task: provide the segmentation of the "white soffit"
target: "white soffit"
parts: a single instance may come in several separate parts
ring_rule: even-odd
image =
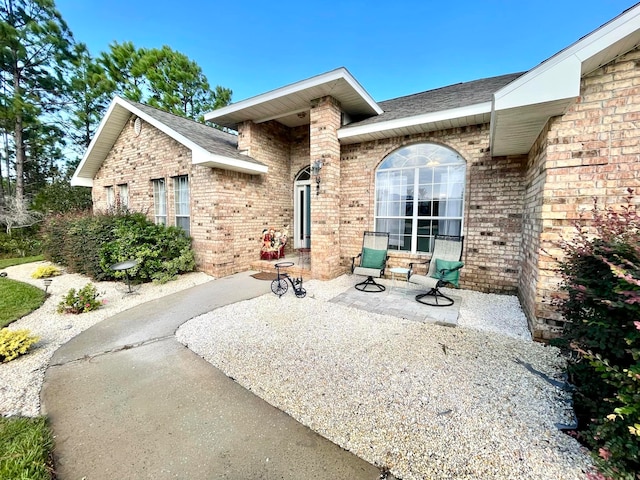
[[[270,120],[276,120],[288,126],[309,123],[308,114],[304,120],[303,113],[310,111],[310,101],[326,96],[332,96],[340,102],[342,110],[352,116],[371,116],[381,114],[382,110],[366,91],[344,67],[337,69],[230,105],[205,114],[205,120],[230,128],[235,129],[239,123],[249,120],[258,123]]]
[[[491,125],[491,151],[494,156],[527,153],[549,119],[554,116],[561,115],[572,105],[580,94],[580,78],[640,45],[640,5],[636,5],[609,22],[547,60],[495,93]]]
[[[229,170],[234,170],[254,174],[266,173],[267,167],[256,163],[225,157],[211,153],[158,120],[144,112],[120,97],[116,96],[110,105],[93,138],[84,156],[72,177],[71,186],[81,186],[92,187],[94,178],[132,114],[140,118],[191,150],[192,154],[192,163],[196,163],[195,158],[199,159],[198,164],[206,165],[208,157],[212,166]]]
[[[478,124],[489,123],[491,116],[491,102],[477,104],[463,107],[382,122],[377,122],[359,126],[340,128],[337,133],[341,144],[350,144],[373,140],[414,134]]]

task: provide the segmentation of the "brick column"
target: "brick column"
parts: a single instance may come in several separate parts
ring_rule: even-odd
[[[310,162],[312,166],[316,160],[320,160],[324,163],[320,173],[320,187],[318,192],[316,188],[315,177],[312,177],[311,212],[311,263],[314,278],[327,279],[335,278],[344,272],[340,265],[339,225],[340,221],[340,146],[337,136],[337,131],[341,124],[341,112],[339,104],[333,97],[323,97],[312,102],[310,114]]]

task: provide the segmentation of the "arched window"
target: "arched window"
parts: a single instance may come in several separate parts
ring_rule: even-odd
[[[465,183],[466,163],[459,155],[449,148],[434,144],[415,144],[398,149],[390,154],[377,169],[375,188],[375,230],[390,232],[389,249],[420,253],[431,252],[433,237],[438,234],[453,235],[460,235],[462,230],[463,212],[463,200]]]

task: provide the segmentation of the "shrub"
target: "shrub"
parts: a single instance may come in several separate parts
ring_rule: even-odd
[[[77,314],[84,313],[98,309],[103,303],[97,299],[100,295],[93,284],[89,283],[77,291],[74,288],[70,289],[63,299],[58,305],[57,309],[58,313],[68,313]]]
[[[135,258],[139,264],[127,272],[131,278],[144,282],[153,280],[164,281],[172,278],[177,274],[195,270],[195,259],[191,246],[191,240],[182,229],[155,224],[147,219],[144,214],[119,211],[94,215],[88,214],[71,214],[53,217],[47,220],[43,228],[43,235],[45,247],[45,257],[49,260],[66,266],[69,271],[87,275],[96,281],[125,278],[126,272],[115,272],[110,269],[110,265]]]
[[[39,338],[30,335],[30,331],[25,329],[21,330],[11,330],[7,328],[2,328],[0,331],[0,359],[3,363],[8,362],[16,358],[20,355],[25,354],[33,344],[39,341]]]
[[[14,258],[19,257],[34,256],[42,253],[42,242],[37,236],[38,229],[34,228],[26,228],[18,230],[13,230],[11,235],[4,232],[0,232],[0,258]]]
[[[563,347],[569,356],[568,372],[575,387],[574,401],[580,425],[580,440],[590,447],[600,472],[611,478],[634,479],[640,472],[640,220],[629,196],[627,205],[617,211],[611,209],[601,210],[595,202],[589,229],[583,221],[576,223],[576,235],[572,241],[563,243],[565,258],[560,264],[566,296],[560,303],[560,309],[568,323],[561,338],[554,342]]]
[[[32,273],[31,277],[37,279],[45,278],[49,278],[54,276],[58,276],[62,273],[60,269],[52,265],[43,265],[36,268],[36,270]]]
[[[100,251],[102,269],[108,271],[110,265],[134,258],[138,260],[138,265],[127,272],[130,276],[143,282],[152,280],[165,281],[171,279],[177,274],[195,270],[195,260],[193,252],[190,247],[191,240],[182,229],[170,226],[158,225],[150,221],[142,213],[133,213],[117,219],[114,231],[114,239],[103,245]],[[126,272],[115,272],[115,278],[125,278]]]

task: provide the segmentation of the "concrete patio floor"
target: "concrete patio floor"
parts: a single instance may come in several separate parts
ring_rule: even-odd
[[[446,307],[431,307],[417,302],[414,297],[420,293],[425,293],[422,289],[406,288],[406,282],[399,282],[396,286],[393,281],[383,280],[379,282],[386,286],[386,290],[378,293],[364,292],[358,290],[353,287],[330,300],[338,304],[367,311],[415,321],[433,323],[448,326],[457,326],[461,300],[460,296],[450,295],[454,300],[454,305]]]

